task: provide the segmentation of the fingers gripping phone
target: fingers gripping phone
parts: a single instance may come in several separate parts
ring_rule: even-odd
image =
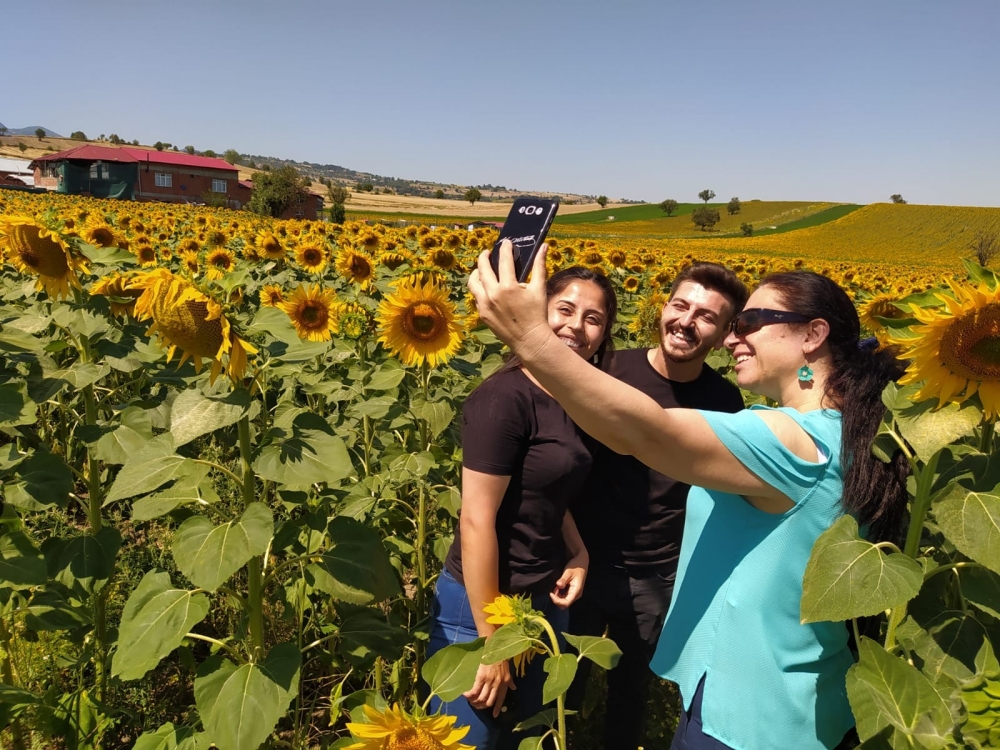
[[[527,280],[536,256],[544,240],[558,209],[558,199],[547,199],[527,197],[522,197],[515,200],[491,252],[490,261],[495,274],[499,275],[499,255],[501,242],[506,239],[511,241],[516,278],[520,283]]]

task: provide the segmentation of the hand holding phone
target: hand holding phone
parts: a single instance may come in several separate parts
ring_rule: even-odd
[[[544,240],[558,209],[558,199],[548,199],[523,197],[515,200],[491,253],[490,260],[494,273],[499,277],[499,248],[503,240],[511,240],[515,272],[518,281],[523,283],[527,280],[535,258]]]

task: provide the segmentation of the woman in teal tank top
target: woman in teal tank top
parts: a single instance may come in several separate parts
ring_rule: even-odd
[[[872,540],[899,539],[906,502],[906,462],[899,454],[887,465],[874,458],[869,447],[884,413],[880,391],[904,369],[890,352],[861,344],[858,315],[846,293],[826,277],[804,271],[765,277],[742,311],[735,311],[726,345],[734,353],[738,385],[778,403],[778,408],[755,408],[735,415],[660,408],[653,401],[626,385],[565,358],[544,323],[544,260],[536,261],[531,283],[519,286],[502,251],[499,279],[484,253],[469,283],[482,318],[505,341],[580,427],[619,453],[634,455],[654,469],[691,485],[676,586],[652,668],[679,685],[685,711],[672,747],[676,750],[722,749],[747,750],[830,750],[842,742],[854,723],[846,696],[845,675],[853,660],[844,623],[801,624],[799,610],[805,566],[816,538],[844,512],[854,515]]]

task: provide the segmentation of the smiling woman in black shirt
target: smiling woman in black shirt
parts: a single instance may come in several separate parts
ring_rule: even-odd
[[[466,401],[463,411],[463,454],[462,505],[459,527],[437,586],[429,651],[433,653],[445,646],[491,636],[497,627],[487,622],[483,607],[501,594],[530,594],[535,607],[545,612],[558,633],[566,629],[568,606],[580,596],[590,561],[568,506],[587,481],[592,459],[579,430],[553,398],[513,359],[478,387]],[[459,699],[440,706],[444,713],[458,717],[456,725],[472,727],[462,742],[483,749],[515,748],[523,735],[514,739],[512,729],[518,721],[532,716],[541,709],[542,659],[534,660],[522,678],[513,675],[508,662],[480,667],[474,687]],[[611,333],[618,308],[614,292],[607,278],[578,266],[554,274],[547,282],[549,326],[571,351],[600,367],[612,353]],[[517,689],[516,706],[508,711],[505,703],[508,689]]]

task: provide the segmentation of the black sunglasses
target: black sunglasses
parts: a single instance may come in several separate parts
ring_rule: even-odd
[[[795,312],[760,308],[749,308],[739,313],[731,320],[729,328],[732,333],[738,336],[742,336],[756,331],[766,325],[782,323],[799,323],[810,322],[812,318]]]

